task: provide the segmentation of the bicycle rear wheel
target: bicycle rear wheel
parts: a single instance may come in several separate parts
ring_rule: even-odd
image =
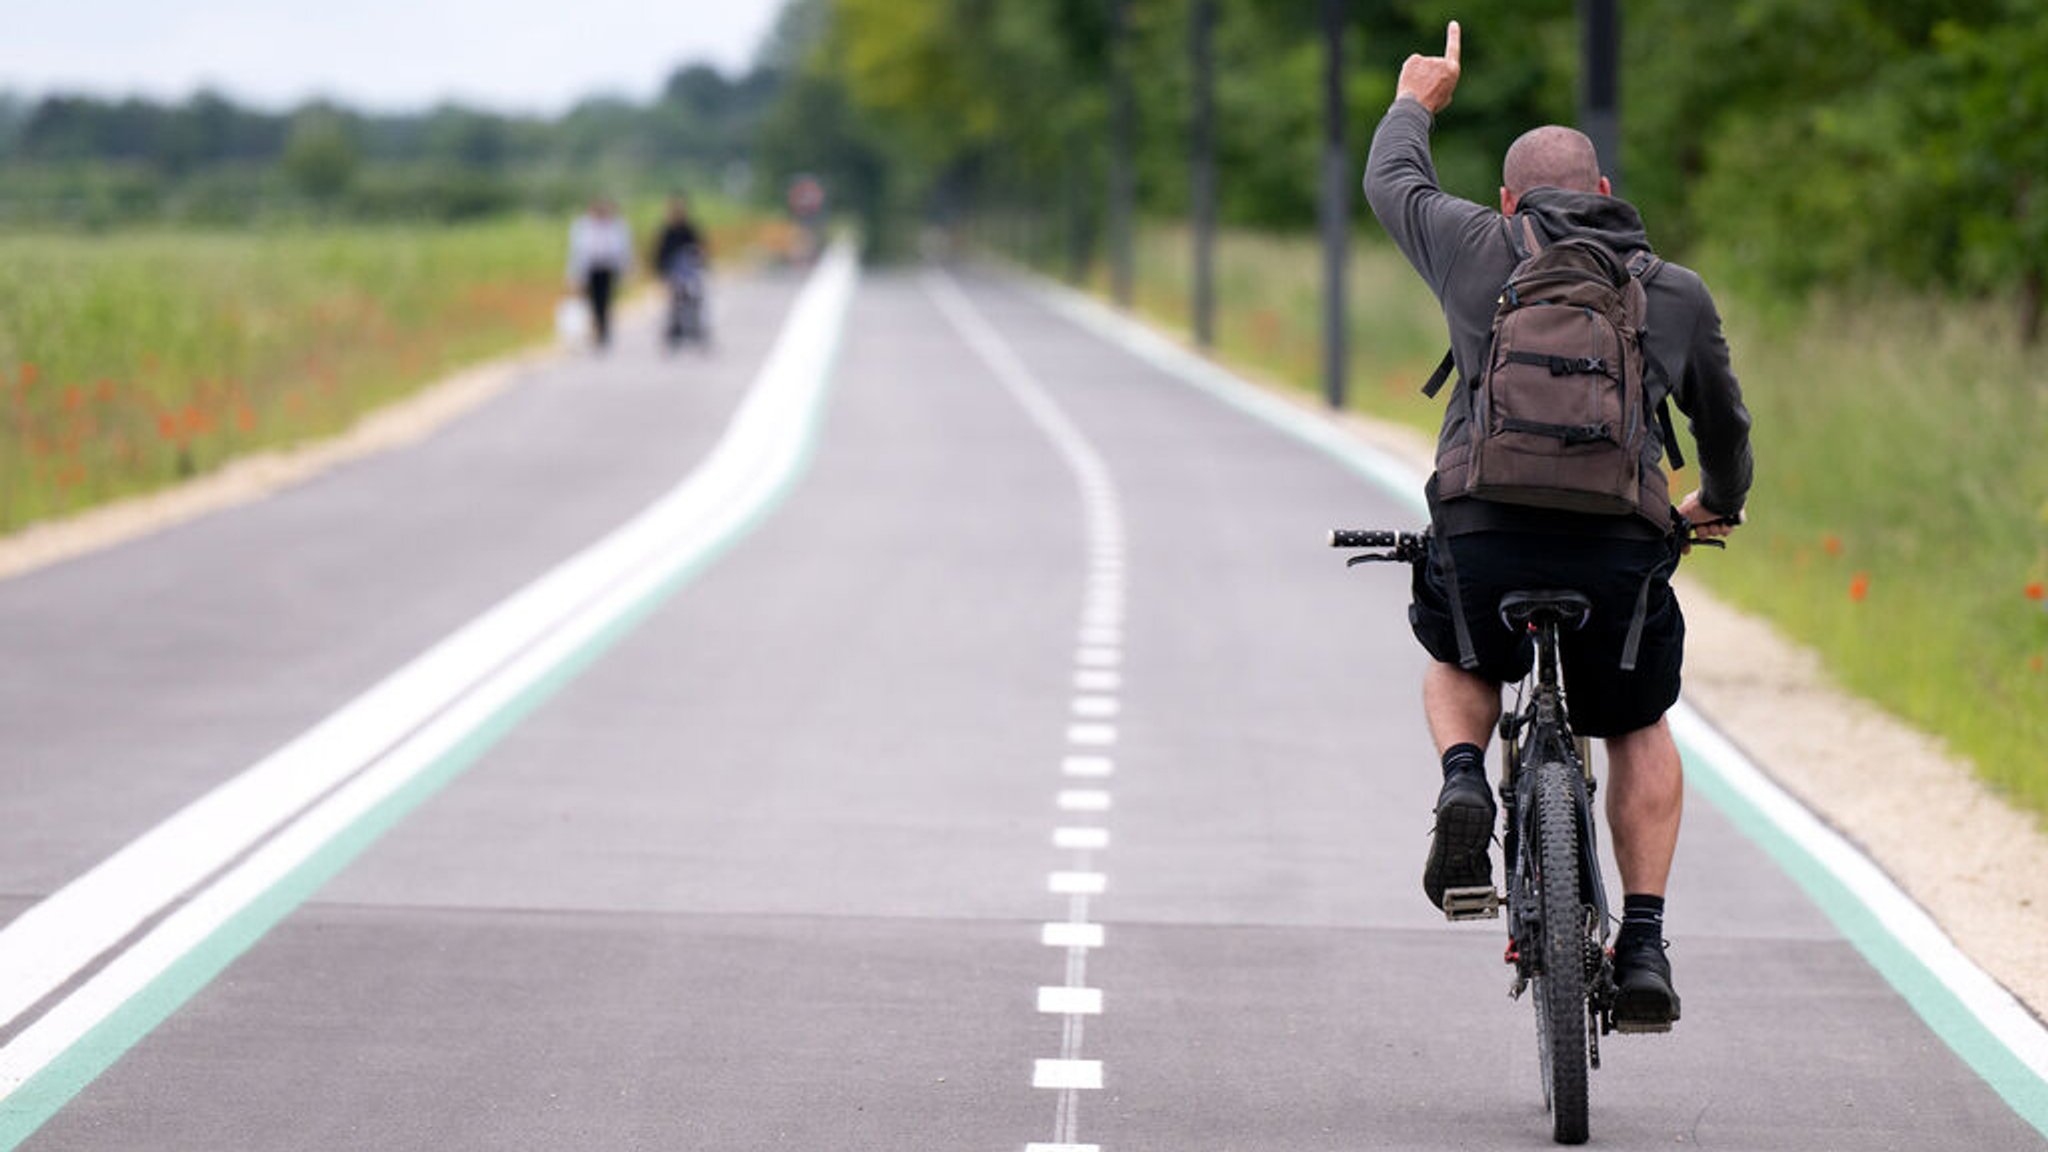
[[[1581,887],[1579,834],[1572,768],[1557,761],[1541,765],[1536,778],[1535,814],[1539,905],[1541,913],[1540,970],[1534,980],[1539,1052],[1547,1103],[1553,1115],[1553,1138],[1560,1144],[1580,1144],[1588,1140],[1588,1042],[1586,943],[1587,914]]]

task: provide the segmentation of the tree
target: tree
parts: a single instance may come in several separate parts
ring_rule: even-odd
[[[331,203],[347,191],[356,173],[359,157],[357,146],[347,121],[334,107],[310,104],[295,116],[281,162],[288,177],[305,194],[318,201]]]

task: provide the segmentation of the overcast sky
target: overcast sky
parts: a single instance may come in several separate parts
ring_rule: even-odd
[[[556,113],[583,96],[601,92],[645,99],[680,62],[705,61],[734,74],[747,68],[784,0],[0,0],[0,91],[33,96],[57,90],[177,99],[205,85],[248,103],[281,109],[320,94],[370,111],[411,111],[447,99],[509,111]]]

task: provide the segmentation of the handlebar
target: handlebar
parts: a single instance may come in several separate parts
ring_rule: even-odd
[[[1338,548],[1399,548],[1403,536],[1414,540],[1414,534],[1382,530],[1332,529],[1329,535],[1329,545]]]
[[[1370,562],[1414,563],[1427,555],[1428,531],[1402,532],[1388,530],[1332,529],[1327,540],[1331,547],[1350,549],[1380,549],[1385,551],[1363,552],[1347,559],[1347,566]],[[1725,540],[1697,536],[1697,528],[1741,524],[1743,519],[1738,515],[1694,522],[1685,520],[1675,529],[1684,544],[1726,548]]]
[[[1337,548],[1368,549],[1383,549],[1387,551],[1362,553],[1347,560],[1347,566],[1370,562],[1414,563],[1426,554],[1426,533],[1402,532],[1381,530],[1333,529],[1329,534],[1329,546]]]

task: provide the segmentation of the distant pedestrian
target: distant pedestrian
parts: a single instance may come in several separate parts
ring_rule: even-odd
[[[571,288],[582,290],[589,304],[595,342],[601,349],[609,344],[611,302],[616,288],[631,268],[632,250],[630,231],[611,200],[600,197],[592,201],[588,210],[573,222],[570,231],[566,278]]]

